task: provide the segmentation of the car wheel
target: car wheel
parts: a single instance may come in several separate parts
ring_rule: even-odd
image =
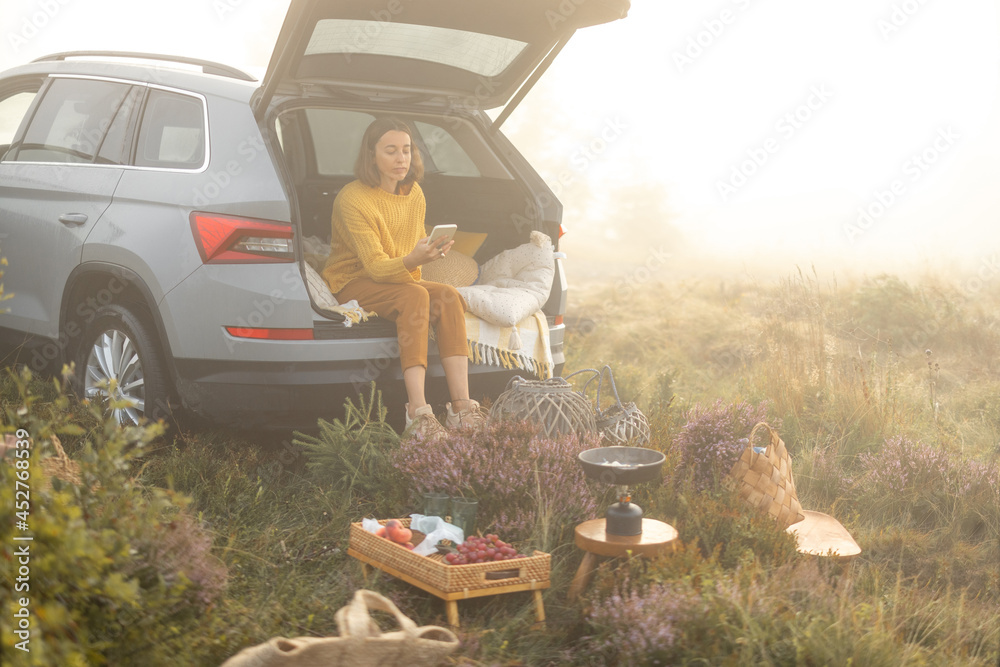
[[[89,400],[108,400],[111,396],[110,387],[114,386],[114,397],[128,402],[129,406],[111,409],[113,415],[121,425],[137,425],[143,417],[154,420],[169,416],[169,384],[157,341],[144,321],[127,307],[115,304],[100,308],[95,318],[88,327],[76,360],[77,383],[82,395]]]

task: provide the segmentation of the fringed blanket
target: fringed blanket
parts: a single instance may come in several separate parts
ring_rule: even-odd
[[[468,312],[465,314],[470,357],[473,363],[490,365],[511,369],[519,369],[531,372],[541,379],[552,378],[553,368],[548,326],[546,316],[539,310],[512,327],[503,327],[489,323]]]

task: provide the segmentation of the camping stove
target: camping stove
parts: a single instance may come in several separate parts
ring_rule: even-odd
[[[641,535],[643,512],[641,507],[631,502],[631,493],[628,487],[633,484],[660,479],[662,466],[665,460],[665,454],[648,448],[621,446],[612,446],[587,450],[579,454],[578,459],[587,477],[617,486],[619,501],[609,507],[606,514],[606,533],[611,535],[626,536]]]

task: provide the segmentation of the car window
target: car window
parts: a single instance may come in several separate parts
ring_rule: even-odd
[[[348,176],[354,174],[354,165],[359,152],[364,131],[375,118],[372,114],[356,111],[312,108],[304,110],[315,151],[317,172],[322,175]]]
[[[424,151],[431,159],[425,159],[425,166],[430,167],[429,171],[452,176],[464,176],[479,177],[481,173],[471,158],[458,142],[453,135],[442,126],[416,121],[414,125],[421,138]]]
[[[362,54],[374,56],[389,56],[416,59],[463,69],[478,75],[488,77],[499,75],[524,51],[527,43],[514,39],[443,27],[366,19],[324,19],[317,22],[303,55],[326,54]]]
[[[37,90],[32,91],[21,91],[10,94],[0,100],[0,160],[6,154],[24,119],[26,114],[37,94]]]
[[[130,89],[128,85],[114,82],[68,78],[60,78],[52,81],[29,125],[22,144],[15,157],[18,162],[43,162],[92,163],[106,132]]]
[[[206,139],[205,114],[202,100],[196,97],[157,89],[150,89],[139,133],[135,166],[189,169],[199,169],[205,162]]]

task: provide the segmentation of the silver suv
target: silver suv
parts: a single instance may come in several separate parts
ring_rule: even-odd
[[[0,316],[0,357],[5,365],[24,364],[42,372],[75,361],[79,386],[89,395],[101,395],[111,378],[131,407],[118,412],[122,423],[167,416],[179,408],[218,422],[298,427],[338,408],[341,399],[375,379],[390,399],[403,395],[394,324],[376,319],[349,326],[342,315],[319,308],[306,286],[305,239],[330,240],[331,205],[339,189],[350,181],[363,130],[377,115],[390,113],[409,120],[424,158],[428,224],[457,222],[460,230],[488,234],[475,256],[479,262],[524,242],[536,228],[558,241],[563,210],[551,191],[498,128],[578,28],[619,19],[628,11],[628,0],[444,0],[433,2],[406,0],[293,1],[263,82],[226,65],[186,58],[129,53],[76,52],[52,55],[0,74],[0,253],[7,258],[4,290],[14,295]],[[562,368],[566,283],[559,256],[554,286],[546,306],[556,373]],[[510,372],[492,366],[472,365],[469,374],[475,396],[497,392]],[[432,359],[428,380],[429,397],[444,395],[443,375]],[[485,111],[504,107],[494,121]]]

